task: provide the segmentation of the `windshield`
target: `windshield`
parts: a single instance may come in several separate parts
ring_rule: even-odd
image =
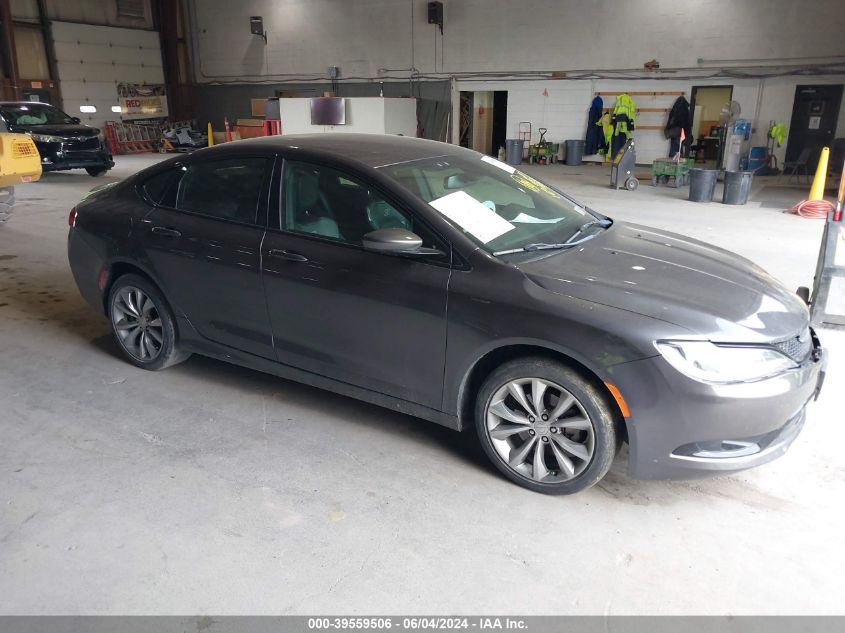
[[[552,244],[562,243],[575,236],[586,222],[596,218],[584,207],[523,172],[490,157],[480,156],[451,156],[425,159],[384,166],[379,169],[431,205],[484,249],[491,253],[498,253],[539,243]]]
[[[73,124],[74,122],[71,117],[52,106],[47,104],[31,103],[26,104],[5,104],[0,107],[0,113],[9,125],[16,125],[25,126],[40,125]]]

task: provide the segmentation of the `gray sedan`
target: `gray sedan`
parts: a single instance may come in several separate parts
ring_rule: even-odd
[[[753,263],[716,247],[662,231],[612,220],[511,166],[460,147],[398,136],[328,135],[272,137],[227,144],[161,163],[89,196],[70,213],[69,261],[81,294],[110,321],[117,345],[128,362],[150,370],[162,369],[197,353],[244,365],[385,406],[459,430],[473,429],[493,465],[510,480],[535,491],[557,494],[575,493],[602,479],[623,442],[630,444],[629,473],[636,478],[690,477],[735,471],[762,464],[782,454],[801,430],[806,406],[822,385],[824,359],[804,302]]]

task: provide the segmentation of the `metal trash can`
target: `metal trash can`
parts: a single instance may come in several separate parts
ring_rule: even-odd
[[[582,160],[585,147],[585,141],[581,140],[565,140],[565,162],[567,165],[576,166],[582,164]]]
[[[506,139],[505,144],[505,162],[510,165],[519,165],[522,163],[524,143],[522,139]]]
[[[722,204],[743,205],[747,203],[748,198],[754,174],[750,171],[726,171],[724,178],[724,186]]]
[[[718,170],[713,170],[698,168],[694,168],[689,170],[689,193],[688,200],[696,202],[711,202],[713,198],[718,174]]]

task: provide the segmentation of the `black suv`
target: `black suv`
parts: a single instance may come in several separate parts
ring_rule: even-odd
[[[25,102],[0,102],[0,131],[23,133],[30,135],[35,143],[40,154],[43,171],[53,171],[83,168],[92,176],[100,176],[113,167],[114,163],[111,153],[101,137],[98,129],[80,123],[79,118],[71,117],[55,107],[46,103]]]

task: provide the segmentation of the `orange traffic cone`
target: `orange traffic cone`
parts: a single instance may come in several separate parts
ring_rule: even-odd
[[[824,201],[824,191],[826,180],[829,156],[829,147],[823,147],[815,175],[808,198],[787,210],[788,212],[793,213],[805,218],[826,219],[830,211],[834,210],[834,205],[828,201]]]

